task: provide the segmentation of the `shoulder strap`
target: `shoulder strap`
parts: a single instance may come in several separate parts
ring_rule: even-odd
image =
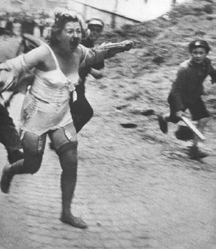
[[[60,68],[58,61],[55,54],[51,48],[48,44],[44,43],[47,47],[52,55],[56,65],[56,68]]]

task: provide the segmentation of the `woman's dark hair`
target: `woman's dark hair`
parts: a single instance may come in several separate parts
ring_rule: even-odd
[[[68,22],[80,22],[80,21],[76,15],[72,15],[68,13],[59,12],[55,14],[55,21],[51,29],[51,33],[50,35],[49,42],[51,45],[55,45],[59,43],[57,37],[61,32],[64,28],[65,24]]]

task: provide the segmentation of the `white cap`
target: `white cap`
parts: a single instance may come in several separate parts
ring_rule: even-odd
[[[96,18],[92,18],[94,19],[89,19],[91,20],[87,21],[88,26],[91,25],[95,25],[99,26],[104,27],[104,22],[101,20]]]

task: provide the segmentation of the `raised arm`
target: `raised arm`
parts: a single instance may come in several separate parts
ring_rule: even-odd
[[[83,55],[81,59],[80,67],[90,66],[94,64],[102,61],[105,59],[112,57],[118,53],[119,53],[130,50],[133,46],[135,44],[131,41],[127,40],[119,43],[113,43],[103,44],[94,48],[90,49],[87,48],[81,45],[80,47],[82,50]]]
[[[47,48],[43,45],[39,47],[32,50],[26,54],[22,55],[6,61],[5,62],[0,64],[0,92],[7,90],[10,87],[17,82],[16,80],[20,73],[38,66],[39,65],[43,62],[47,55]]]

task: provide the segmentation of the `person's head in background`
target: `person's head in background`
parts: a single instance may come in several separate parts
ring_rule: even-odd
[[[22,24],[20,20],[16,19],[15,18],[12,24],[12,33],[14,36],[21,37],[22,35]]]
[[[193,41],[189,44],[189,52],[191,55],[193,63],[194,62],[198,64],[200,64],[205,61],[206,58],[210,50],[210,47],[208,43],[204,40],[203,40],[198,39]]]
[[[88,30],[89,29],[90,31],[89,39],[90,39],[94,42],[99,38],[103,30],[104,26],[104,22],[101,20],[97,18],[93,18],[87,21]]]

